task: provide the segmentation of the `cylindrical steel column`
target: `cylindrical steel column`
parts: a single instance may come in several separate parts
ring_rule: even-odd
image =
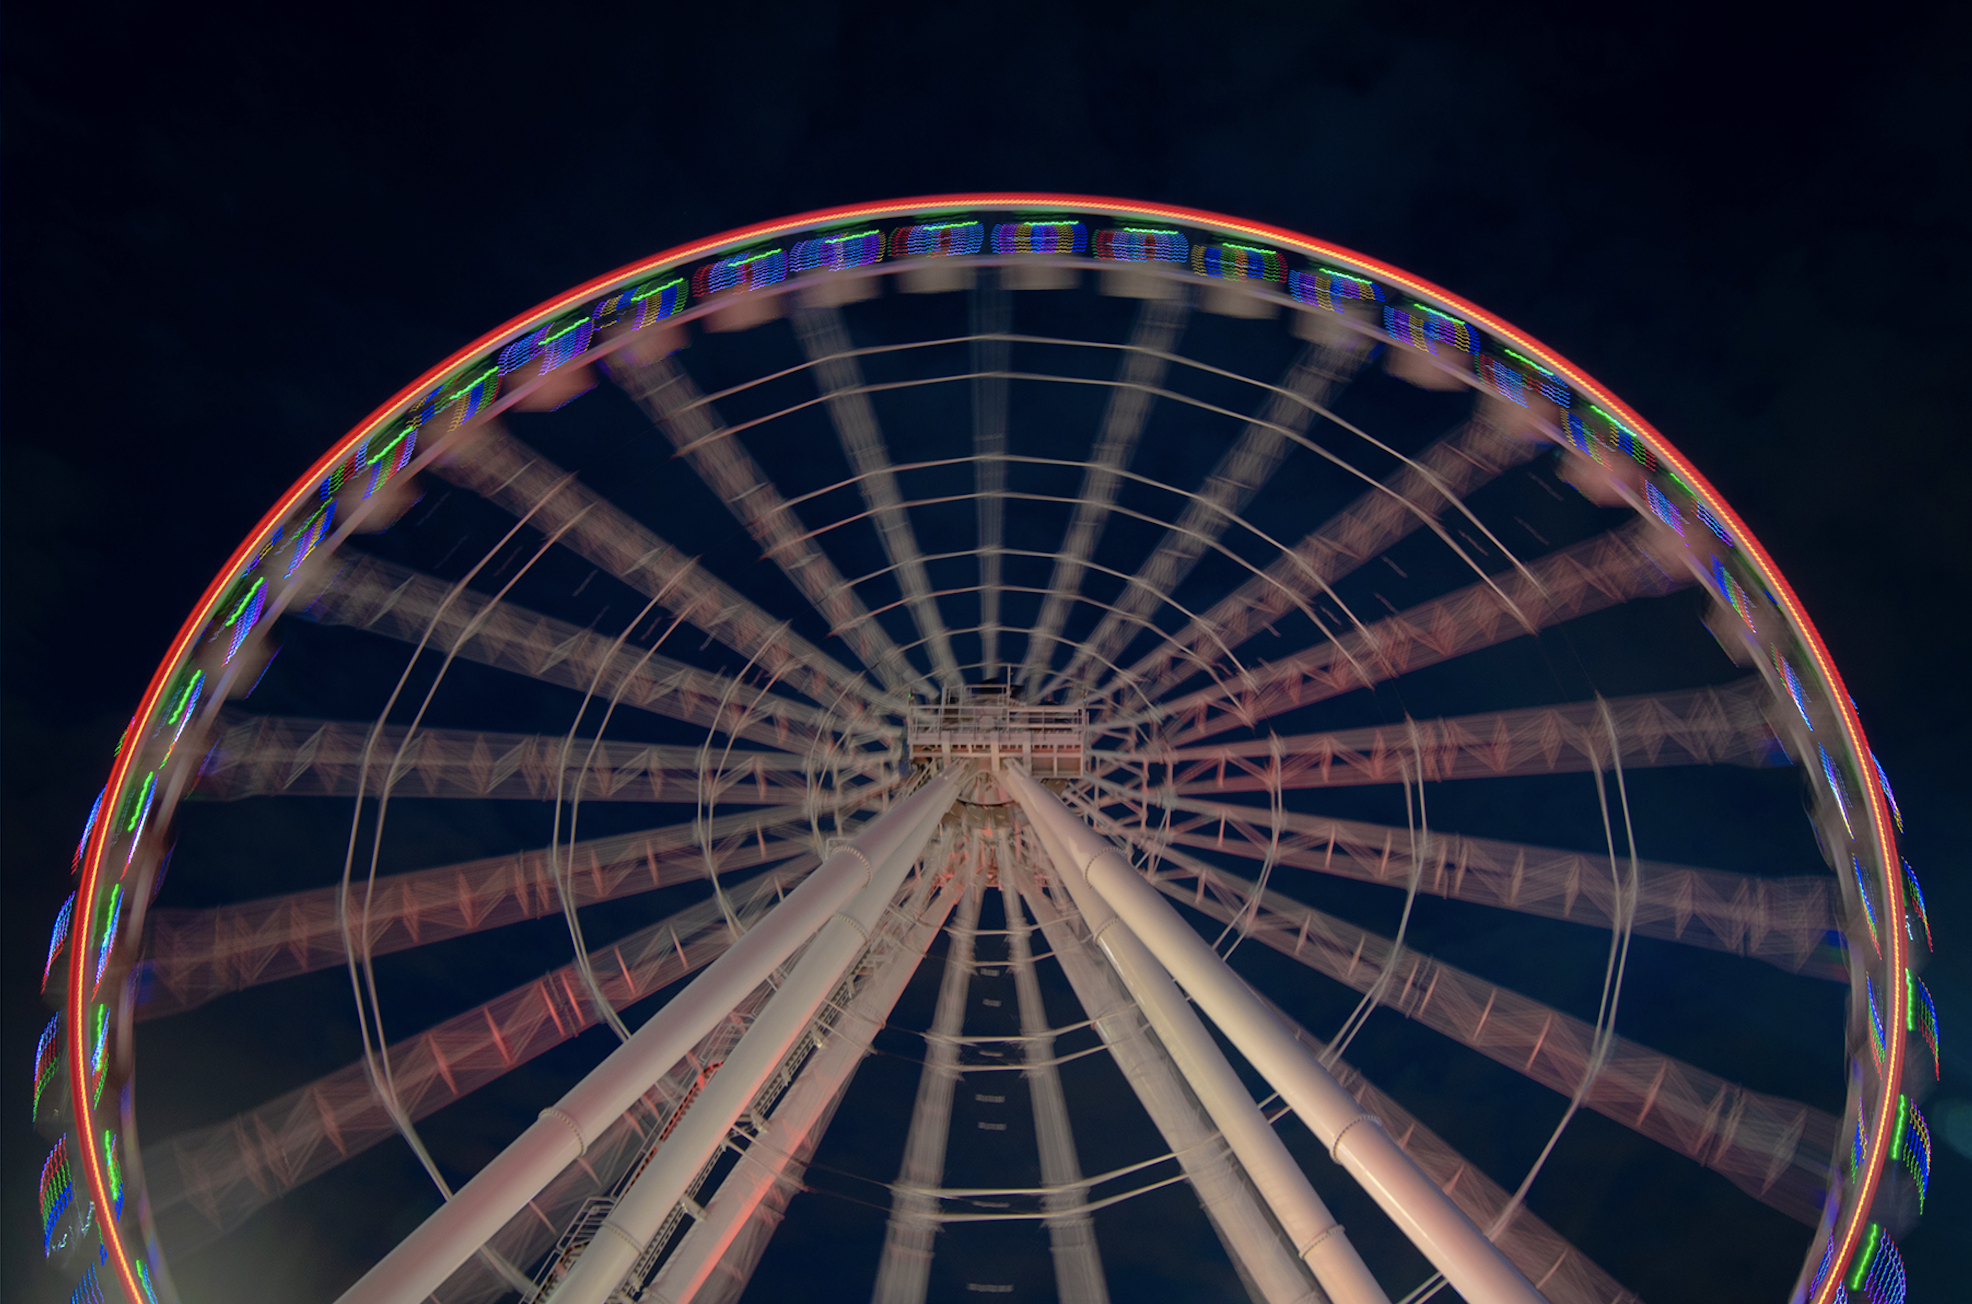
[[[1115,959],[1108,937],[1126,927],[1173,977],[1444,1276],[1471,1304],[1537,1304],[1542,1298],[1531,1284],[1322,1067],[1312,1053],[1295,1041],[1214,950],[1118,852],[1030,776],[1007,767],[1001,778],[1038,829],[1045,829],[1054,855],[1072,894],[1079,879],[1114,910],[1115,917],[1101,924],[1096,938]]]
[[[1261,1112],[1190,1005],[1157,960],[1128,929],[1111,927],[1116,912],[1070,867],[1073,854],[1037,821],[1035,828],[1089,928],[1267,1205],[1273,1210],[1290,1242],[1335,1304],[1388,1304],[1388,1297]]]
[[[860,954],[959,790],[961,766],[953,766],[927,784],[912,798],[911,825],[878,838],[859,837],[853,845],[869,858],[869,882],[822,925],[792,971],[647,1166],[620,1197],[590,1243],[548,1297],[548,1304],[601,1304],[621,1282],[698,1173],[723,1144],[736,1118],[748,1107]]]
[[[941,813],[950,805],[955,777],[948,772],[882,815],[836,853],[552,1107],[342,1296],[337,1304],[418,1304],[538,1193],[722,1019],[867,884],[887,854],[914,835],[932,808]]]

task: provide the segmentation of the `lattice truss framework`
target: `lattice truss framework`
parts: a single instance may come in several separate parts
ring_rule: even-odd
[[[138,1017],[171,1015],[234,991],[397,951],[686,883],[715,882],[719,892],[386,1049],[388,1091],[360,1060],[215,1126],[150,1143],[141,1156],[150,1216],[166,1246],[184,1250],[224,1235],[272,1200],[601,1022],[702,971],[910,781],[902,724],[911,698],[995,675],[1090,708],[1088,771],[1065,789],[1090,824],[1138,856],[1156,887],[1197,914],[1319,973],[1710,1169],[1799,1222],[1817,1224],[1846,1120],[1742,1086],[1619,1036],[1598,1059],[1590,1024],[1262,885],[1275,865],[1757,959],[1809,978],[1844,979],[1856,905],[1828,876],[1757,876],[1641,860],[1629,895],[1603,855],[1439,832],[1419,851],[1409,829],[1287,810],[1284,793],[1673,767],[1781,765],[1807,754],[1806,710],[1776,694],[1773,667],[1737,683],[1316,732],[1272,732],[1281,717],[1688,584],[1656,522],[1636,521],[1520,561],[1498,548],[1480,565],[1467,502],[1544,446],[1523,415],[1487,402],[1300,539],[1270,537],[1242,516],[1286,458],[1337,435],[1334,408],[1371,353],[1365,335],[1318,331],[1277,381],[1259,382],[1203,489],[1177,491],[1163,535],[1131,574],[1098,564],[1100,542],[1150,483],[1133,456],[1159,406],[1200,411],[1181,391],[1190,291],[1154,284],[1113,359],[1100,427],[1073,494],[1020,488],[1006,395],[1035,340],[1009,331],[1008,290],[987,267],[969,319],[976,546],[960,553],[927,553],[912,524],[942,505],[889,450],[869,375],[884,350],[857,347],[838,304],[812,294],[792,311],[803,377],[852,474],[827,490],[791,496],[776,486],[735,425],[719,415],[746,387],[705,394],[683,354],[623,352],[606,369],[830,632],[820,643],[492,421],[466,427],[431,471],[648,600],[655,618],[628,641],[532,610],[507,597],[351,550],[316,572],[304,618],[586,694],[699,733],[700,746],[244,714],[221,717],[189,795],[218,802],[280,796],[685,804],[695,816],[646,830],[380,877],[358,906],[332,886],[204,909],[153,911],[140,967]],[[1147,1179],[1081,1171],[1057,1065],[1084,1053],[1110,1054],[1170,1152],[1149,1169],[1190,1183],[1251,1292],[1269,1304],[1321,1297],[1319,1287],[1088,933],[1054,866],[987,774],[969,788],[846,980],[728,1138],[736,1162],[707,1166],[624,1286],[667,1300],[736,1300],[805,1176],[816,1146],[907,983],[942,932],[948,940],[902,1167],[893,1182],[875,1299],[923,1301],[939,1229],[978,1216],[988,1195],[1047,1228],[1060,1298],[1091,1304],[1108,1299],[1092,1213]],[[661,1148],[775,989],[763,984],[435,1294],[447,1304],[495,1299],[513,1290],[515,1265],[549,1287],[593,1238],[612,1202]],[[1042,1185],[1029,1190],[962,1191],[943,1184],[955,1089],[1010,1067],[1029,1084]],[[1509,1213],[1508,1193],[1346,1062],[1336,1077],[1477,1225]],[[1344,607],[1334,588],[1421,530],[1440,536],[1471,565],[1465,582],[1374,620]],[[1555,1304],[1636,1298],[1521,1205],[1493,1239]],[[1018,1036],[967,1037],[968,990],[986,965],[1015,977]],[[883,565],[847,575],[814,504],[828,497],[875,530]],[[1006,520],[1023,498],[1061,509],[1068,523],[1052,553],[1012,546]],[[1179,607],[1175,595],[1205,558],[1235,559],[1247,577],[1204,607]],[[668,621],[732,655],[727,670],[652,648],[649,631]],[[1057,970],[1084,1013],[1067,1029],[1049,1027],[1038,983]],[[1295,622],[1320,634],[1262,660],[1249,645]],[[1022,556],[1047,559],[1048,584],[1025,590],[1002,579]],[[902,643],[874,615],[888,593],[915,633]],[[989,892],[1008,922],[990,937],[977,926]],[[1009,606],[1024,591],[1037,613],[1022,629]],[[949,584],[953,562],[976,567],[977,584]]]

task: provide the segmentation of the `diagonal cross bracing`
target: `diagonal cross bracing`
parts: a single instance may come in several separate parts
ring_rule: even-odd
[[[530,523],[606,572],[649,597],[663,595],[659,605],[819,702],[876,703],[881,696],[869,683],[794,633],[749,599],[716,578],[641,523],[497,427],[485,427],[464,455],[438,465],[441,475]]]
[[[938,1228],[936,1191],[942,1184],[954,1094],[960,1078],[958,1034],[963,1024],[974,961],[974,945],[983,891],[976,843],[969,851],[972,863],[962,876],[957,918],[951,929],[938,996],[897,1179],[872,1296],[873,1304],[923,1304],[928,1290],[930,1266]]]
[[[1765,877],[1639,860],[1637,898],[1630,906],[1635,934],[1760,959],[1787,970],[1846,982],[1845,960],[1826,941],[1836,922],[1834,894],[1828,876]],[[1156,802],[1179,818],[1152,823],[1138,794],[1105,782],[1106,803],[1121,801],[1131,817],[1114,825],[1140,844],[1221,851],[1311,871],[1405,888],[1413,871],[1412,835],[1408,829],[1290,812],[1281,813],[1277,845],[1268,810],[1175,796]],[[1419,868],[1417,890],[1424,894],[1606,928],[1617,922],[1616,892],[1606,856],[1433,831]]]
[[[1257,728],[1260,720],[1445,661],[1636,598],[1666,594],[1693,583],[1688,573],[1668,573],[1646,552],[1640,524],[1610,532],[1529,563],[1525,573],[1515,569],[1413,608],[1246,674],[1240,681],[1198,690],[1158,706],[1155,717],[1172,723],[1166,742],[1179,746],[1237,727]],[[1115,723],[1138,723],[1152,713],[1140,712]]]
[[[1725,686],[1336,731],[1177,748],[1095,751],[1094,764],[1138,773],[1143,789],[1188,795],[1579,772],[1611,768],[1610,732],[1614,731],[1623,768],[1727,764],[1756,767],[1784,763],[1787,757],[1764,709],[1770,698],[1762,680],[1750,678]]]
[[[376,796],[387,773],[395,772],[394,797],[568,800],[579,794],[582,801],[690,802],[703,800],[742,805],[796,805],[815,797],[826,802],[841,800],[849,792],[824,786],[814,761],[786,751],[712,750],[709,761],[701,748],[594,739],[420,728],[407,755],[403,726],[389,726],[377,735],[365,791]],[[354,796],[373,724],[250,715],[229,711],[194,783],[193,793],[210,799],[233,800],[266,794]],[[838,781],[881,774],[896,758],[889,752],[846,752],[835,756]]]
[[[1106,700],[1126,685],[1140,683],[1151,699],[1163,696],[1196,671],[1197,663],[1216,661],[1219,647],[1235,648],[1300,606],[1312,606],[1324,596],[1322,585],[1332,585],[1401,540],[1452,502],[1463,499],[1506,469],[1540,452],[1541,445],[1509,436],[1476,416],[1426,449],[1326,523],[1309,533],[1297,546],[1156,647],[1093,696]]]
[[[1182,853],[1166,853],[1171,868],[1155,884],[1163,893],[1225,923],[1246,912],[1243,933],[1360,992],[1370,991],[1387,966],[1392,972],[1381,1003],[1565,1096],[1572,1096],[1590,1067],[1594,1037],[1592,1025],[1410,949],[1393,949],[1391,941],[1268,890],[1253,902],[1253,886]],[[1810,1226],[1821,1217],[1840,1120],[1808,1105],[1753,1091],[1622,1037],[1612,1037],[1605,1059],[1583,1098],[1582,1104],[1727,1177],[1749,1195]]]
[[[605,701],[620,688],[623,704],[771,746],[800,751],[828,746],[826,739],[850,733],[856,713],[837,716],[812,705],[654,654],[627,642],[611,656],[615,638],[532,612],[473,589],[457,593],[445,581],[368,557],[334,576],[306,615],[322,623],[351,626],[415,644],[431,631],[431,648],[450,648],[462,636],[458,656],[580,692],[594,691]]]
[[[1071,521],[1061,547],[1038,620],[1030,635],[1021,677],[1030,686],[1049,670],[1054,651],[1108,514],[1124,481],[1120,472],[1127,466],[1149,417],[1157,388],[1161,387],[1174,349],[1189,317],[1189,301],[1183,298],[1150,298],[1141,306],[1108,403]]]
[[[560,912],[553,870],[558,862],[578,907],[706,878],[709,864],[724,875],[803,855],[813,848],[811,814],[800,806],[736,813],[708,821],[579,842],[562,848],[555,859],[545,849],[378,877],[361,928],[372,954],[386,954]],[[226,993],[346,963],[347,954],[334,886],[200,910],[169,909],[153,911],[137,1017],[144,1019],[177,1013]],[[352,909],[361,905],[364,889],[352,887]]]
[[[376,1143],[397,1135],[397,1128],[360,1060],[230,1120],[146,1146],[143,1157],[151,1206],[164,1240],[180,1253],[239,1226],[254,1210]],[[399,1100],[411,1119],[422,1118],[600,1022],[586,986],[572,963],[394,1045],[388,1052]],[[612,1005],[622,1008],[705,966],[727,949],[734,937],[718,902],[710,899],[589,954],[596,976]],[[766,912],[815,863],[811,859],[747,883],[730,895],[743,924]],[[667,1113],[685,1099],[697,1070],[670,1073],[646,1099]],[[744,1029],[730,1020],[700,1045],[699,1057],[716,1062]],[[735,1011],[741,1025],[751,1009]]]
[[[797,310],[793,322],[804,353],[813,365],[817,382],[872,517],[880,539],[940,679],[948,686],[958,686],[962,681],[876,417],[864,389],[861,371],[839,311],[833,307],[811,306]]]
[[[1353,377],[1370,350],[1366,341],[1352,334],[1336,345],[1309,344],[1265,403],[1261,416],[1250,423],[1206,479],[1202,493],[1186,500],[1182,513],[1116,603],[1119,610],[1106,615],[1071,662],[1042,691],[1043,698],[1061,684],[1086,675],[1092,660],[1098,665],[1116,660],[1137,631],[1122,613],[1145,618],[1176,589],[1234,517],[1247,506],[1292,447],[1292,437],[1306,432],[1320,406]]]
[[[1044,1199],[1059,1300],[1064,1304],[1108,1304],[1109,1296],[1080,1167],[1054,1053],[1054,1037],[1048,1027],[1031,946],[1031,931],[1015,888],[1010,840],[1003,832],[994,849],[1000,861],[999,881],[1008,925],[1008,953],[1015,983],[1019,1021],[1041,1164],[1042,1183],[1051,1189]]]
[[[668,357],[612,374],[647,413],[772,560],[880,681],[893,690],[905,687],[919,676],[847,582],[743,444],[726,427],[679,363]]]

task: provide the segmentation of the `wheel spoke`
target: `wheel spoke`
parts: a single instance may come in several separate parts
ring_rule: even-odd
[[[562,544],[706,633],[819,702],[840,698],[876,703],[882,696],[864,679],[787,629],[785,624],[721,581],[626,513],[501,430],[489,428],[479,433],[467,454],[439,465],[438,473],[518,516],[534,511],[533,522],[548,535],[560,532]]]
[[[161,1230],[181,1252],[229,1231],[266,1203],[399,1132],[360,1060],[230,1120],[145,1147],[143,1158],[152,1208]],[[573,962],[393,1046],[388,1053],[399,1101],[413,1120],[422,1118],[584,1031],[600,1019]],[[711,963],[734,939],[717,900],[707,900],[591,953],[591,961],[611,1005],[626,1006]],[[815,862],[811,859],[747,883],[737,894],[744,921],[760,916]],[[663,1115],[675,1111],[697,1079],[697,1066],[688,1061],[662,1079],[645,1099]],[[717,1062],[743,1031],[730,1020],[699,1045],[698,1063]]]
[[[621,688],[621,701],[631,706],[769,746],[802,751],[827,748],[830,736],[849,735],[858,715],[838,716],[804,702],[626,645],[618,650],[612,638],[467,589],[448,603],[453,587],[444,581],[368,557],[331,578],[307,617],[322,623],[351,626],[415,644],[431,630],[435,643],[456,647],[459,656],[548,683],[607,698]],[[879,727],[865,718],[866,730]]]
[[[1672,592],[1693,582],[1688,574],[1669,574],[1645,551],[1641,527],[1627,526],[1532,562],[1524,572],[1515,570],[1416,607],[1253,672],[1233,691],[1207,687],[1160,705],[1156,718],[1181,722],[1166,738],[1178,746],[1234,728],[1254,728],[1263,719],[1507,641],[1625,601]],[[1138,723],[1151,716],[1147,712],[1124,716],[1114,724]]]
[[[1160,766],[1164,783],[1179,795],[1451,780],[1589,771],[1610,768],[1610,733],[1618,739],[1617,759],[1625,769],[1691,765],[1763,766],[1786,763],[1787,756],[1762,707],[1770,697],[1757,677],[1723,687],[1567,704],[1331,732],[1167,749],[1093,751],[1097,762],[1143,773],[1147,792]]]
[[[666,357],[637,368],[620,368],[612,374],[644,409],[711,490],[718,495],[763,550],[881,682],[894,691],[921,677],[839,574],[833,561],[805,535],[805,528],[772,481],[723,422],[675,359]]]
[[[1311,426],[1317,406],[1323,405],[1353,378],[1370,352],[1366,343],[1352,334],[1336,346],[1309,344],[1266,400],[1262,414],[1248,422],[1237,441],[1206,478],[1203,495],[1187,502],[1181,517],[1166,534],[1118,602],[1123,608],[1141,615],[1176,590],[1231,518],[1236,518],[1290,451],[1294,440]],[[1110,661],[1119,658],[1132,638],[1121,622],[1105,621],[1087,640],[1093,652]],[[1063,684],[1095,673],[1086,660],[1072,661],[1045,686],[1039,696],[1046,697]]]
[[[813,362],[816,380],[826,397],[828,410],[875,521],[884,552],[893,565],[920,634],[926,642],[940,680],[955,689],[962,682],[896,480],[884,440],[863,385],[860,364],[850,352],[850,340],[837,308],[812,306],[797,310],[793,323],[806,356]]]
[[[392,797],[543,800],[575,798],[578,773],[582,801],[692,802],[704,798],[737,805],[797,805],[808,799],[815,760],[779,750],[715,750],[713,770],[701,773],[706,758],[701,748],[553,736],[420,728],[409,756],[402,753],[406,729],[393,725],[377,733],[366,791],[373,796],[387,771],[397,774]],[[219,801],[278,794],[348,797],[356,795],[363,754],[374,728],[372,724],[229,713],[194,783],[193,792]],[[880,775],[894,758],[887,752],[837,752],[829,766],[842,779]]]
[[[1113,698],[1122,682],[1141,683],[1147,696],[1160,697],[1193,673],[1192,659],[1213,656],[1210,645],[1238,646],[1301,604],[1312,605],[1323,596],[1322,585],[1331,585],[1415,530],[1446,493],[1462,499],[1510,467],[1540,452],[1541,444],[1507,436],[1481,418],[1474,418],[1439,440],[1340,513],[1310,533],[1293,550],[1273,563],[1262,577],[1254,577],[1130,667],[1118,681],[1095,692],[1092,701]]]
[[[1058,639],[1080,587],[1083,572],[1124,479],[1121,473],[1133,454],[1189,314],[1188,297],[1145,299],[1118,369],[1117,384],[1106,405],[1103,423],[1087,466],[1080,495],[1052,575],[1038,621],[1030,634],[1021,679],[1031,686],[1049,670]]]
[[[552,855],[544,849],[379,877],[364,916],[371,955],[386,954],[557,913],[561,909],[554,868],[561,865],[574,902],[581,906],[704,879],[714,866],[722,876],[810,853],[813,845],[812,814],[804,805],[742,812],[698,822],[575,843]],[[225,993],[346,963],[347,953],[335,886],[207,909],[157,911],[139,1018],[154,1018],[183,1011]]]
[[[1826,876],[1764,877],[1640,860],[1631,928],[1639,935],[1762,959],[1782,969],[1843,982],[1848,977],[1842,954],[1827,942],[1837,923],[1833,892]],[[1414,872],[1409,829],[1283,811],[1276,844],[1271,815],[1265,809],[1187,798],[1160,799],[1157,804],[1186,818],[1153,822],[1136,791],[1099,780],[1106,803],[1122,802],[1131,818],[1110,821],[1141,844],[1227,852],[1248,858],[1404,889]],[[1603,928],[1616,926],[1616,905],[1606,857],[1434,831],[1418,879],[1417,892]]]

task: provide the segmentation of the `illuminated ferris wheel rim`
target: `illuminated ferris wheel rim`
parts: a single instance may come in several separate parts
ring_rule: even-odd
[[[589,303],[658,276],[799,234],[838,231],[852,224],[993,214],[1041,221],[1092,218],[1183,227],[1232,240],[1256,242],[1399,290],[1422,305],[1463,319],[1569,385],[1577,396],[1592,402],[1652,454],[1729,533],[1739,555],[1769,593],[1823,684],[1838,724],[1842,759],[1859,779],[1862,813],[1856,839],[1873,853],[1881,882],[1885,1044],[1863,1166],[1833,1228],[1833,1264],[1848,1265],[1864,1235],[1895,1123],[1907,1041],[1905,984],[1895,979],[1907,966],[1905,903],[1894,833],[1882,789],[1869,780],[1873,760],[1856,711],[1819,633],[1767,552],[1700,472],[1641,416],[1565,358],[1472,303],[1377,260],[1288,230],[1195,209],[1092,196],[1017,192],[926,196],[813,211],[681,245],[577,286],[481,336],[406,386],[334,445],[258,523],[201,596],[149,682],[112,770],[82,854],[63,1012],[69,1092],[78,1120],[93,1118],[88,1009],[95,995],[88,978],[101,904],[109,887],[105,871],[108,851],[124,832],[110,816],[132,802],[145,741],[171,706],[166,695],[241,577],[338,468],[476,363],[483,366],[505,346]],[[76,1159],[96,1208],[110,1208],[110,1176],[95,1125],[75,1128]],[[135,1263],[142,1253],[114,1218],[101,1223],[112,1271],[133,1300],[145,1298]],[[1832,1298],[1842,1282],[1840,1271],[1824,1274],[1814,1304]],[[723,308],[716,298],[674,314],[679,323]],[[405,470],[425,465],[445,441],[422,446]],[[584,362],[628,342],[628,332],[584,355]],[[524,387],[501,395],[494,413],[526,394]],[[1033,261],[1033,256],[985,256],[979,262]],[[793,278],[772,288],[776,294],[800,288]],[[339,523],[338,539],[354,519]]]

